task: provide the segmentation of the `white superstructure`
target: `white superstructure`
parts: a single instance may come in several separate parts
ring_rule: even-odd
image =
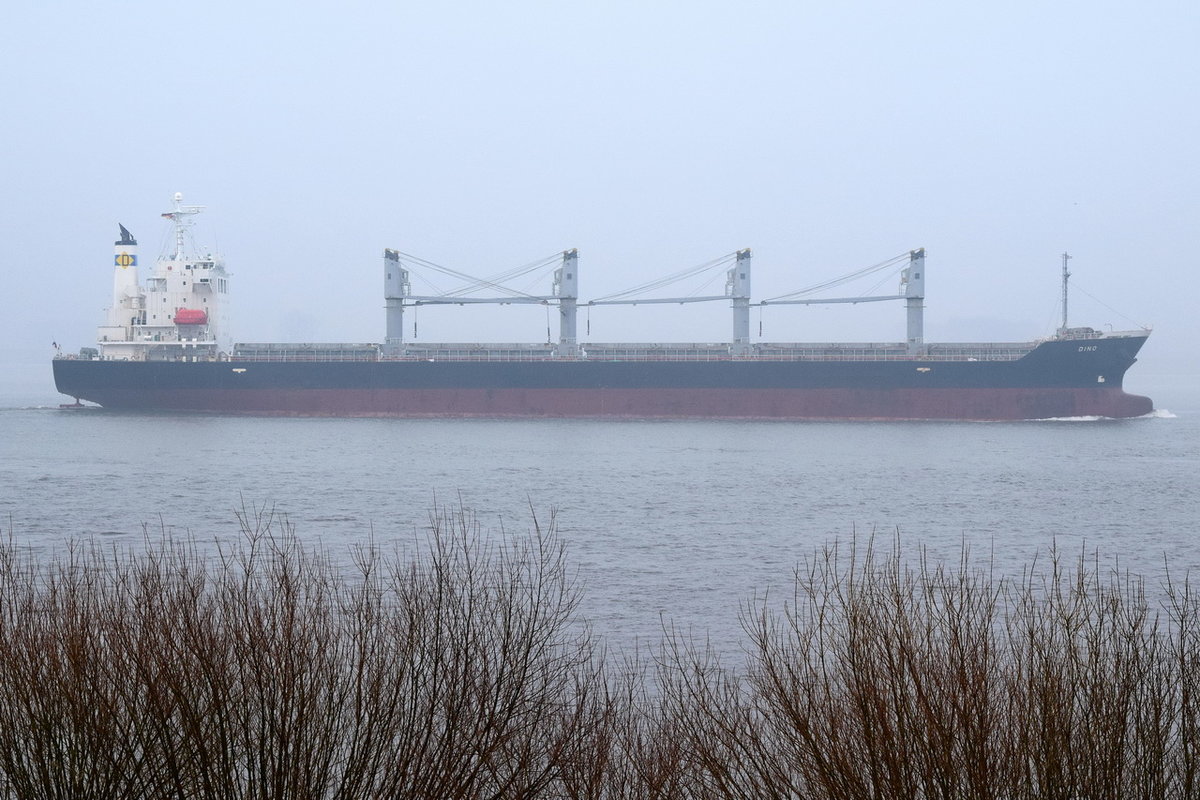
[[[171,361],[214,360],[227,358],[232,349],[228,323],[229,276],[222,259],[210,253],[201,254],[189,247],[189,230],[192,219],[204,207],[182,205],[182,194],[175,193],[173,210],[162,215],[173,223],[172,249],[159,257],[144,285],[139,283],[137,242],[125,227],[120,225],[121,239],[115,243],[113,298],[105,323],[97,330],[101,358],[119,360],[166,360]]]

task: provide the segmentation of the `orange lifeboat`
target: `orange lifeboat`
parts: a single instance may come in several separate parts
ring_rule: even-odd
[[[206,324],[208,320],[206,311],[201,309],[177,309],[174,320],[177,325],[201,325]]]

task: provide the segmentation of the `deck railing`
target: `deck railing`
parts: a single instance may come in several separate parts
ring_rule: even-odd
[[[385,354],[382,349],[352,348],[268,348],[239,346],[231,360],[241,362],[522,362],[526,363],[631,362],[904,362],[1013,361],[1029,353],[1036,345],[1031,342],[1017,345],[933,345],[923,354],[911,354],[906,349],[894,347],[813,345],[803,346],[763,346],[746,355],[733,355],[726,351],[707,349],[648,347],[583,347],[579,356],[560,356],[551,348],[531,349],[422,348],[408,350],[400,354]]]

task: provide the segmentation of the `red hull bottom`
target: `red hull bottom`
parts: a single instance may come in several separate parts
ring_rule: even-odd
[[[602,389],[417,389],[139,390],[106,392],[104,397],[91,398],[108,408],[306,416],[377,417],[582,417],[683,418],[1010,420],[1094,416],[1124,418],[1144,415],[1154,410],[1151,399],[1106,386],[1102,388],[930,389]]]

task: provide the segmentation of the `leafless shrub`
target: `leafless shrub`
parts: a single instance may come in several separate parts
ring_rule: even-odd
[[[780,771],[780,762],[764,715],[760,714],[744,680],[734,671],[722,666],[720,658],[707,643],[698,644],[674,629],[668,629],[659,663],[658,680],[663,708],[660,724],[670,741],[678,743],[673,797],[706,798],[754,798],[790,796],[788,776]]]
[[[245,516],[243,542],[212,559],[200,555],[190,543],[152,542],[142,554],[108,552],[93,546],[76,546],[47,567],[0,547],[0,789],[16,797],[530,797],[545,795],[558,778],[560,760],[576,745],[596,674],[591,636],[573,619],[578,601],[553,524],[524,538],[487,538],[467,511],[434,513],[424,545],[409,559],[366,546],[356,553],[354,575],[301,545],[285,522],[266,512]]]
[[[288,523],[265,510],[243,514],[243,538],[214,551],[161,535],[136,552],[76,544],[44,564],[9,543],[0,547],[0,798],[348,798],[403,797],[711,800],[718,798],[995,798],[1190,798],[1197,795],[1197,748],[1200,743],[1200,602],[1189,583],[1167,573],[1161,587],[1083,557],[1069,564],[1057,553],[1010,581],[964,554],[950,567],[860,542],[827,548],[797,571],[794,591],[781,606],[770,597],[748,603],[743,619],[750,646],[745,668],[731,669],[707,646],[669,626],[652,659],[636,655],[613,667],[578,614],[579,597],[552,519],[523,536],[487,536],[467,510],[432,513],[428,528],[406,551],[361,545],[345,565],[298,541]]]
[[[1070,569],[1053,552],[1046,572],[1031,568],[1019,581],[1007,581],[972,565],[965,549],[958,567],[904,562],[899,546],[881,556],[873,543],[828,548],[797,575],[795,596],[779,611],[759,603],[745,619],[756,652],[751,672],[755,707],[769,732],[764,738],[774,774],[790,776],[790,788],[773,796],[837,798],[1183,798],[1195,795],[1197,669],[1200,658],[1197,599],[1186,584],[1166,584],[1163,614],[1155,611],[1142,581],[1115,570],[1108,576],[1082,558]]]
[[[1191,797],[1189,773],[1193,760],[1185,731],[1189,714],[1184,701],[1184,689],[1199,652],[1193,631],[1197,603],[1186,588],[1180,593],[1168,586],[1163,598],[1169,611],[1165,621],[1148,600],[1143,580],[1115,570],[1105,577],[1098,567],[1080,558],[1073,570],[1066,570],[1055,553],[1047,575],[1028,574],[1014,589],[1008,621],[1009,665],[1006,680],[1012,738],[1008,741],[1011,797]]]

